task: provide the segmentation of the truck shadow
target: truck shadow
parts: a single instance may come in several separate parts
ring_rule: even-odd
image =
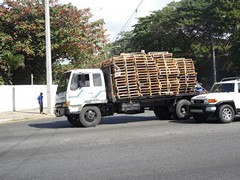
[[[210,117],[206,120],[207,121],[203,123],[199,123],[195,121],[193,117],[189,118],[191,119],[183,120],[176,120],[172,119],[174,120],[169,120],[170,123],[174,123],[185,124],[225,124],[220,122],[219,121],[216,117]],[[233,122],[233,123],[236,122],[240,122],[240,116],[236,116]]]
[[[54,121],[54,120],[51,122],[36,123],[34,124],[28,124],[29,127],[37,128],[42,129],[56,129],[67,128],[71,127],[71,126],[70,122],[69,124],[67,120],[60,120]]]
[[[147,117],[145,116],[135,116],[127,115],[123,115],[121,116],[114,116],[106,117],[102,118],[102,119],[99,125],[107,125],[120,124],[137,122],[152,121],[158,120],[158,118],[154,116]],[[66,118],[56,119],[58,118],[54,119],[50,122],[44,122],[40,123],[28,124],[29,127],[45,129],[53,129],[70,128],[84,128],[82,127],[76,127],[70,124]]]
[[[202,124],[197,122],[191,117],[190,119],[177,120],[173,119],[174,120],[169,120],[170,123],[186,124]],[[206,124],[215,124],[220,123],[216,120],[218,119],[209,119],[205,122],[203,123]]]
[[[155,116],[148,116],[150,117],[142,116],[137,116],[127,115],[123,115],[121,116],[111,116],[102,118],[102,119],[100,123],[101,124],[117,124],[130,123],[134,122],[149,121],[154,121],[159,119]]]
[[[102,119],[99,125],[97,126],[106,125],[122,124],[127,123],[141,122],[154,121],[160,121],[158,122],[165,121],[170,123],[185,124],[194,124],[198,125],[200,123],[198,123],[192,118],[184,120],[178,120],[172,119],[164,120],[160,120],[155,116],[141,116],[124,115],[120,116],[111,116],[102,118]],[[49,122],[45,122],[32,124],[28,124],[29,127],[44,129],[55,129],[74,128],[83,128],[81,127],[75,127],[68,122],[66,118],[57,119],[57,118]],[[215,118],[210,118],[203,124],[222,124]],[[235,122],[239,122],[240,124],[240,117],[236,117],[233,123]]]

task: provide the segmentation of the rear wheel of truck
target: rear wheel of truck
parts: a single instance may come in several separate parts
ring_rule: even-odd
[[[227,104],[223,105],[222,104],[219,108],[218,113],[218,117],[220,121],[220,122],[225,123],[229,123],[233,121],[234,117],[234,111],[232,107],[233,106],[231,106]]]
[[[174,118],[178,120],[187,119],[189,119],[191,116],[190,108],[191,102],[187,100],[183,99],[178,101],[177,102],[175,108]]]
[[[79,116],[81,124],[85,127],[94,127],[100,123],[101,119],[101,112],[99,108],[95,106],[85,106],[87,107],[83,107]]]
[[[77,115],[68,115],[67,118],[69,123],[73,125],[73,126],[82,127],[82,125],[79,119],[79,116]]]
[[[203,123],[206,122],[207,118],[204,114],[193,114],[194,120],[199,123]]]
[[[171,113],[169,110],[170,109],[166,106],[158,106],[154,107],[154,113],[158,118],[162,120],[166,120],[170,118],[172,114]]]

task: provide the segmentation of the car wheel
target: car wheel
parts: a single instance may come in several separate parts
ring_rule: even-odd
[[[223,105],[222,104],[219,108],[218,113],[218,117],[220,121],[220,122],[225,123],[229,123],[233,121],[234,117],[234,111],[232,107],[233,106],[231,106],[227,104]]]

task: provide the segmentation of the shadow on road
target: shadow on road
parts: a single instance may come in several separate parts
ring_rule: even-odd
[[[159,119],[155,116],[149,116],[151,117],[143,116],[123,115],[124,116],[115,116],[105,117],[101,119],[100,125],[108,125],[119,124],[136,122],[147,121],[152,121],[157,120]],[[39,128],[53,129],[64,128],[77,128],[70,124],[66,118],[62,118],[61,120],[57,120],[50,122],[37,123],[33,124],[29,124],[30,127]]]
[[[191,118],[187,120],[177,120],[173,119],[165,120],[160,120],[155,116],[149,116],[129,115],[123,115],[121,116],[111,116],[102,118],[100,125],[109,125],[120,124],[137,122],[156,121],[160,121],[158,122],[164,121],[168,121],[169,123],[188,124],[199,124],[192,118]],[[66,118],[62,118],[59,120],[55,119],[54,121],[41,123],[29,124],[30,127],[39,128],[53,129],[66,128],[79,128],[74,126],[70,124]],[[218,120],[215,118],[210,118],[203,124],[220,124]],[[240,117],[236,117],[238,118],[235,118],[234,122],[240,122]]]
[[[101,124],[117,124],[130,123],[135,122],[148,121],[152,121],[157,120],[159,119],[155,116],[148,116],[150,117],[144,116],[139,116],[127,115],[123,115],[121,116],[111,116],[102,118],[102,119],[100,123]]]
[[[66,119],[65,121],[63,120],[59,121],[47,122],[42,123],[28,124],[28,126],[35,128],[51,129],[67,128],[71,127],[71,126]]]
[[[174,123],[187,124],[200,124],[202,123],[198,123],[191,117],[190,119],[186,120],[169,120],[170,123]],[[202,124],[223,124],[225,123],[220,123],[218,119],[215,117],[210,117]],[[234,122],[233,120],[233,124],[235,122],[240,122],[240,117],[235,117]]]

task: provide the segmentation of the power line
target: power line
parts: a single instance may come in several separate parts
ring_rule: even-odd
[[[116,38],[117,39],[121,32],[125,31],[125,30],[128,26],[132,20],[134,16],[138,11],[139,7],[140,7],[144,0],[141,0],[141,1],[137,7],[127,21],[124,25],[119,32],[112,40],[113,42]]]

